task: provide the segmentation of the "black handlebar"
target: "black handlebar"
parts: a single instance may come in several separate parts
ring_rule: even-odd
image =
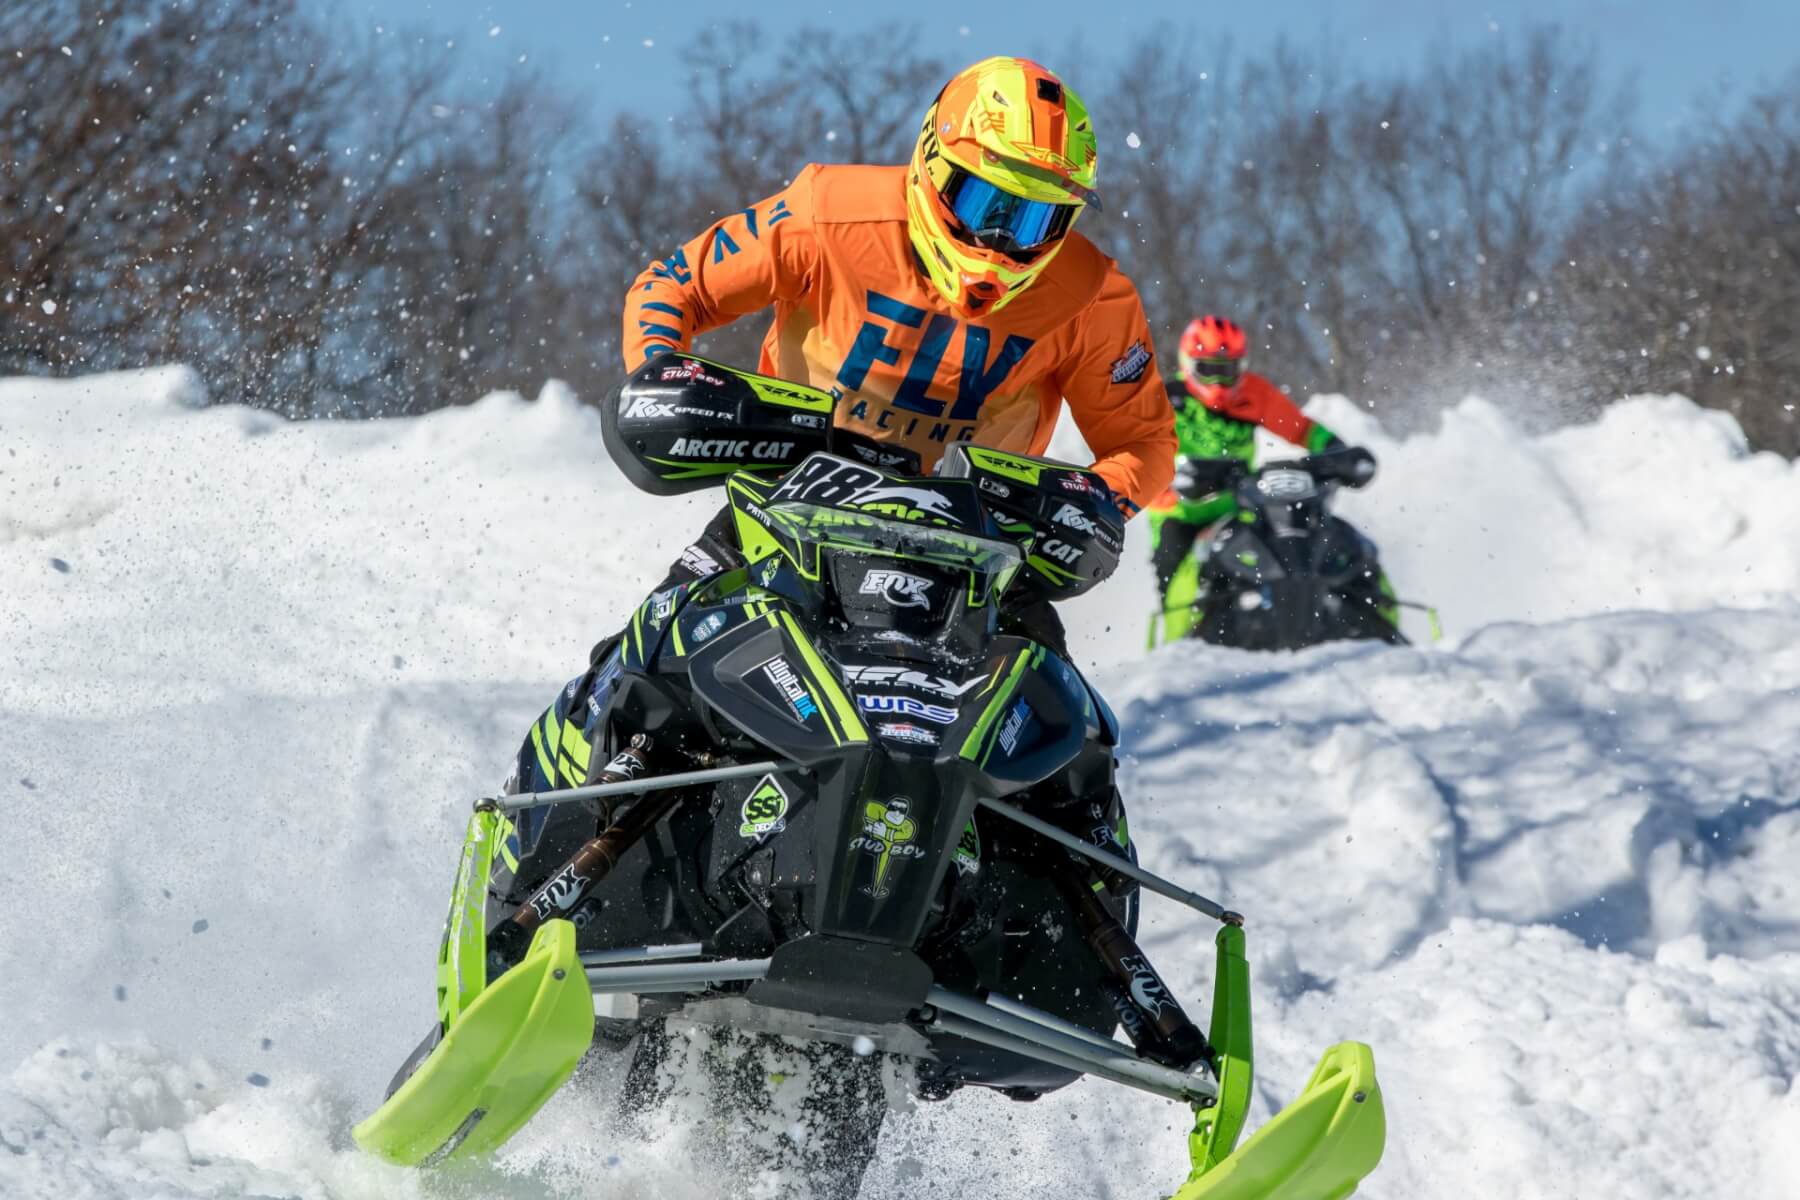
[[[1363,447],[1340,447],[1297,459],[1267,463],[1265,467],[1304,471],[1320,483],[1335,483],[1354,488],[1362,488],[1376,475],[1377,463],[1373,454]],[[1233,489],[1241,482],[1257,473],[1248,463],[1236,458],[1184,458],[1177,459],[1177,471],[1173,486],[1177,494],[1187,499],[1195,499]]]

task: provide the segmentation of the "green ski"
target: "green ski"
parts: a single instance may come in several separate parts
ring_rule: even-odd
[[[501,1146],[567,1080],[592,1041],[594,1023],[591,993],[576,952],[576,929],[567,920],[547,920],[536,933],[524,959],[478,994],[435,1048],[375,1113],[354,1128],[354,1138],[366,1150],[398,1165],[421,1166],[484,1153]]]

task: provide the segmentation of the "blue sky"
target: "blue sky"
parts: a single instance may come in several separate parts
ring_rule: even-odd
[[[1213,29],[1253,53],[1282,36],[1313,45],[1322,39],[1373,69],[1412,64],[1447,46],[1463,46],[1538,22],[1554,22],[1597,49],[1610,72],[1637,88],[1644,131],[1654,137],[1716,107],[1719,101],[1780,80],[1800,62],[1800,0],[1707,0],[1702,4],[1649,0],[1265,0],[1212,5],[1199,0],[1046,0],[1032,5],[914,0],[904,5],[809,0],[343,0],[346,13],[376,26],[429,28],[459,43],[464,70],[489,79],[519,68],[519,57],[585,89],[603,116],[628,108],[655,114],[679,105],[686,65],[682,50],[692,35],[708,26],[748,18],[776,36],[813,24],[851,32],[895,18],[917,22],[924,47],[968,62],[996,51],[1038,55],[1080,89],[1083,65],[1066,61],[1066,48],[1077,38],[1105,67],[1138,31],[1165,19]]]

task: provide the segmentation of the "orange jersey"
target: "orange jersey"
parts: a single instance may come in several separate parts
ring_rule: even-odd
[[[687,349],[693,336],[773,305],[775,318],[763,342],[758,370],[835,393],[836,424],[919,452],[928,470],[954,440],[1025,454],[1043,454],[1064,399],[1127,516],[1169,484],[1176,446],[1172,413],[1153,362],[1152,340],[1136,289],[1115,264],[1081,234],[1071,232],[1041,278],[997,313],[970,321],[953,316],[918,267],[907,232],[903,167],[812,164],[779,194],[722,220],[638,277],[626,301],[623,350],[628,370],[666,349]]]

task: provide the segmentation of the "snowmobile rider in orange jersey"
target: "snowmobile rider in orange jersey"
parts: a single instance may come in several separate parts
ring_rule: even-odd
[[[1097,140],[1086,106],[1055,74],[1031,60],[994,56],[951,78],[929,107],[907,165],[807,165],[784,190],[724,218],[638,276],[625,300],[623,354],[627,370],[658,354],[687,350],[694,335],[774,307],[757,370],[836,393],[835,426],[916,452],[928,472],[951,441],[1028,454],[1044,453],[1064,401],[1097,459],[1093,465],[1128,518],[1164,490],[1172,476],[1176,449],[1174,418],[1153,362],[1153,342],[1137,290],[1117,266],[1073,226],[1096,196]],[[728,520],[716,520],[673,568],[668,583],[687,581],[738,562]],[[1027,632],[1062,651],[1061,622],[1047,603],[1015,616]]]
[[[1166,385],[1179,443],[1175,482],[1151,506],[1152,564],[1155,571],[1163,641],[1175,641],[1189,633],[1199,589],[1202,535],[1233,515],[1237,508],[1228,486],[1229,470],[1254,461],[1256,429],[1263,428],[1313,454],[1345,445],[1335,433],[1309,418],[1265,376],[1246,370],[1249,340],[1241,325],[1208,313],[1191,321],[1181,335],[1178,350],[1179,371]],[[1158,623],[1152,622],[1152,645]]]

